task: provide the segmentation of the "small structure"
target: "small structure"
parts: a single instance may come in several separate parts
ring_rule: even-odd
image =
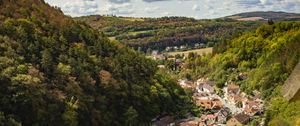
[[[223,106],[222,101],[221,103],[220,99],[214,98],[209,98],[205,99],[198,99],[196,100],[196,104],[203,107],[207,109],[221,109]]]
[[[205,92],[201,92],[199,93],[194,93],[194,95],[193,96],[198,99],[201,99],[206,98],[206,100],[209,96],[209,94]]]
[[[262,103],[258,101],[253,101],[247,100],[243,102],[243,108],[245,113],[251,116],[256,115],[254,114],[258,113],[262,112],[263,108],[263,104]]]
[[[179,123],[178,126],[199,126],[200,124],[200,122],[196,120],[189,120],[191,121],[187,121]]]
[[[250,117],[248,115],[244,113],[240,113],[236,115],[229,120],[227,122],[226,126],[240,126],[245,125],[250,121]]]
[[[237,105],[235,104],[242,103],[243,102],[243,98],[238,94],[230,96],[228,98],[229,103],[233,104]]]
[[[168,51],[172,50],[172,47],[168,47],[170,46],[166,47],[166,49],[164,50]]]
[[[224,109],[222,109],[218,112],[214,114],[217,116],[217,123],[222,124],[226,123],[227,119],[227,118],[229,115],[229,111]]]
[[[178,50],[178,47],[176,46],[173,47],[174,50]]]
[[[197,80],[197,87],[198,85],[197,90],[199,92],[204,92],[211,93],[211,94],[215,92],[214,85],[214,81],[212,81],[205,79],[206,80],[202,79],[198,79],[200,80]]]
[[[182,45],[181,44],[180,49],[183,49],[181,50],[188,48],[184,45]]]
[[[224,109],[223,109],[219,111],[218,112],[213,114],[203,115],[200,117],[201,121],[205,126],[209,126],[217,124],[225,124],[227,120],[228,114],[229,116],[229,111],[228,111]]]
[[[234,84],[229,84],[226,91],[226,94],[230,95],[233,94],[238,94],[240,91],[240,89],[238,85]]]
[[[179,85],[183,88],[187,88],[193,90],[191,91],[196,92],[196,86],[193,81],[190,81],[186,79],[182,79],[178,80]]]
[[[254,96],[251,98],[255,101],[257,101],[262,103],[263,101],[261,98],[261,93],[259,91],[255,90],[253,92]]]
[[[217,117],[215,114],[209,114],[207,115],[202,115],[201,117],[201,121],[204,125],[209,126],[213,126],[215,123],[216,125]]]
[[[163,69],[165,68],[165,65],[159,65],[156,67]]]

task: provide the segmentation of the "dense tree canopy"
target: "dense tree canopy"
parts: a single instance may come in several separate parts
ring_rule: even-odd
[[[125,44],[145,52],[149,49],[163,51],[166,47],[173,46],[177,46],[186,45],[193,46],[200,43],[213,45],[221,41],[231,38],[232,35],[237,35],[241,32],[250,30],[257,27],[261,22],[249,21],[242,22],[234,20],[228,19],[197,20],[192,18],[180,17],[173,17],[151,18],[135,18],[125,17],[105,16],[101,16],[97,15],[95,16],[89,16],[74,18],[77,20],[85,22],[94,28],[102,31],[111,38],[116,39]]]
[[[102,34],[83,23],[79,23],[74,21],[70,18],[63,15],[61,11],[51,7],[42,0],[3,0],[0,5],[0,120],[0,124],[7,125],[68,125],[72,126],[81,125],[141,125],[149,123],[151,119],[163,113],[167,113],[176,117],[182,117],[194,107],[189,96],[172,80],[164,75],[161,75],[156,72],[156,63],[142,55],[116,42],[110,41]]]

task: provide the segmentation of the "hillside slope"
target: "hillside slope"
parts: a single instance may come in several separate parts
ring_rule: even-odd
[[[147,18],[136,18],[122,17],[106,16],[95,15],[91,16],[78,17],[74,20],[85,22],[95,29],[102,31],[112,39],[116,39],[125,44],[136,49],[139,49],[145,52],[150,49],[162,51],[171,46],[176,46],[187,45],[192,47],[196,44],[212,45],[219,42],[229,38],[233,35],[237,35],[241,32],[250,30],[256,28],[261,22],[253,22],[249,21],[241,22],[228,19],[228,20],[219,19],[215,20],[197,20],[192,18],[178,17]]]
[[[217,82],[217,86],[220,88],[224,86],[225,82],[239,84],[242,90],[250,94],[255,90],[260,91],[266,102],[266,107],[265,116],[270,126],[284,125],[299,125],[298,120],[300,116],[300,100],[293,101],[289,101],[281,96],[282,86],[294,69],[300,58],[300,22],[281,22],[270,25],[271,24],[265,24],[261,26],[254,32],[245,33],[241,36],[231,41],[226,47],[222,46],[216,46],[215,50],[226,50],[213,55],[208,55],[189,60],[186,64],[187,68],[183,70],[181,74],[192,76],[196,78],[205,76]],[[290,87],[286,90],[297,89],[299,83],[293,83],[297,84]]]
[[[34,125],[41,126],[64,126],[68,125],[72,126],[81,125],[89,126],[136,125],[146,125],[155,117],[163,113],[166,113],[175,117],[182,117],[194,107],[190,101],[190,97],[185,94],[184,90],[177,85],[176,82],[156,72],[156,64],[142,55],[118,43],[110,41],[100,33],[83,23],[79,23],[64,15],[61,11],[51,7],[42,0],[0,0],[0,125],[18,125],[30,126]]]

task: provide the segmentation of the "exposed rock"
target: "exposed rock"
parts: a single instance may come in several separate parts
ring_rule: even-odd
[[[297,95],[297,91],[298,93],[300,89],[300,61],[296,66],[291,74],[287,80],[286,80],[284,85],[283,86],[282,90],[282,94],[286,99],[291,100]]]

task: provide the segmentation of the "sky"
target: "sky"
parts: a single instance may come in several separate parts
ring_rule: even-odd
[[[175,16],[179,16],[192,17],[198,19],[208,19],[221,17],[235,14],[243,12],[258,11],[282,11],[287,12],[300,13],[300,0],[44,0],[51,5],[60,7],[63,12],[67,15],[74,17],[88,15],[93,15],[97,14],[102,15],[112,15],[132,17],[152,17]]]

